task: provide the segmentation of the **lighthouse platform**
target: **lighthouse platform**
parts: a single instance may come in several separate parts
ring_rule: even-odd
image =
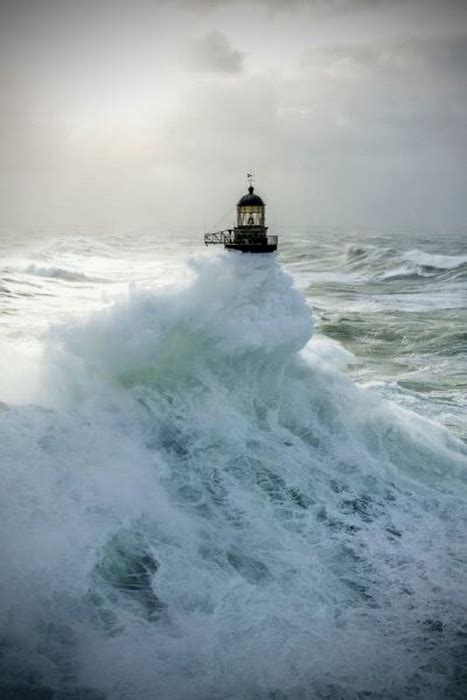
[[[268,235],[264,232],[249,232],[235,228],[216,232],[205,234],[204,239],[205,245],[216,245],[223,244],[226,249],[254,253],[269,253],[277,250],[278,241],[278,237],[274,235]]]

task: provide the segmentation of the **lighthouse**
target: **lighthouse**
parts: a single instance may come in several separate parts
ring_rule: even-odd
[[[267,228],[265,224],[265,204],[263,200],[255,191],[251,181],[247,193],[241,197],[237,204],[237,225],[232,228],[205,234],[204,241],[206,245],[222,244],[226,249],[254,253],[269,253],[277,250],[278,236],[267,235]]]

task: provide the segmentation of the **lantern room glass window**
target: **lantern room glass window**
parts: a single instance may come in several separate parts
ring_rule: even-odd
[[[244,205],[238,207],[237,215],[237,222],[238,226],[264,226],[264,206],[256,205]]]

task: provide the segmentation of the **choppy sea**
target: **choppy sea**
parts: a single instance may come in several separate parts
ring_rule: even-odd
[[[280,231],[280,253],[255,256],[203,248],[197,234],[137,232],[118,235],[38,234],[22,237],[4,231],[1,238],[0,325],[0,697],[5,700],[343,699],[465,698],[467,694],[467,231],[294,229]]]

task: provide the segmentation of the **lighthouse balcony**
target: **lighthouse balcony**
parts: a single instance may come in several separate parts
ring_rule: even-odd
[[[223,244],[226,249],[233,250],[238,250],[244,252],[260,253],[273,252],[277,250],[278,241],[278,237],[274,235],[267,235],[264,227],[257,227],[250,226],[248,230],[232,229],[205,234],[204,239],[205,245],[210,245]]]

